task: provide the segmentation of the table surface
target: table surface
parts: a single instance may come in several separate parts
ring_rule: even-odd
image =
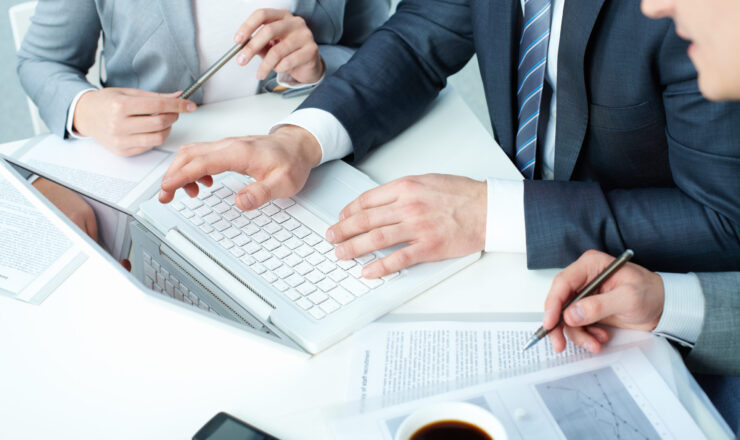
[[[0,296],[0,438],[178,438],[190,438],[208,419],[221,410],[228,412],[282,438],[327,438],[329,434],[325,410],[346,401],[353,347],[351,337],[311,358],[280,346],[272,345],[229,324],[215,321],[161,297],[146,294],[108,259],[96,254],[90,243],[80,238],[77,243],[91,256],[43,304],[36,306]],[[455,92],[447,89],[421,121],[356,165],[380,184],[405,175],[433,172],[450,173],[482,179],[488,176],[521,179],[519,173]],[[528,271],[524,254],[490,254],[410,301],[391,313],[435,318],[460,314],[471,317],[494,313],[539,313],[555,270]],[[182,116],[165,147],[171,150],[186,142],[215,140],[228,136],[265,133],[301,101],[269,95],[260,96],[203,106],[196,113]],[[0,145],[0,152],[10,153],[19,143]]]

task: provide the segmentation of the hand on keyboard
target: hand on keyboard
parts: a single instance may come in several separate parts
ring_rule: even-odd
[[[437,174],[430,174],[421,176],[405,177],[365,192],[343,209],[340,215],[340,221],[327,231],[327,240],[337,245],[336,254],[340,260],[347,260],[378,250],[403,243],[408,245],[365,267],[361,274],[366,278],[377,278],[400,270],[421,262],[435,261],[467,255],[483,249],[485,245],[487,192],[486,183],[463,177]]]
[[[284,126],[271,135],[230,138],[215,142],[191,144],[182,147],[167,171],[162,182],[159,199],[163,204],[172,201],[176,190],[183,187],[192,198],[198,195],[198,182],[208,185],[212,182],[212,176],[227,171],[233,171],[253,177],[257,181],[239,192],[236,198],[236,206],[243,210],[251,210],[261,206],[273,199],[289,197],[297,193],[305,184],[311,169],[319,163],[321,158],[321,148],[313,136],[306,130],[293,126]]]

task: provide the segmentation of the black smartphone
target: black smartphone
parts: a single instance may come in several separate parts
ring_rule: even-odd
[[[210,420],[193,436],[193,440],[278,440],[278,439],[228,414],[224,412],[220,412]]]

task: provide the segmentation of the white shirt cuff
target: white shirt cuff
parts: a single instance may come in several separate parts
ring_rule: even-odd
[[[98,90],[94,88],[91,88],[80,91],[74,98],[69,108],[67,118],[66,129],[67,133],[71,138],[75,138],[79,139],[84,138],[86,137],[81,135],[78,132],[74,131],[73,126],[74,113],[78,102],[82,95],[88,92]]]
[[[294,125],[303,128],[311,133],[319,144],[322,152],[322,158],[319,165],[329,161],[342,158],[352,153],[353,149],[351,139],[347,131],[336,117],[327,111],[315,108],[306,108],[297,110],[271,129],[271,133],[285,125]]]
[[[279,85],[289,89],[301,89],[310,87],[314,87],[321,83],[325,79],[325,71],[320,78],[316,82],[312,83],[302,83],[298,81],[294,78],[288,73],[278,73],[276,76],[276,80]]]
[[[524,216],[523,181],[488,178],[487,183],[487,212],[486,229],[485,252],[493,252],[526,253],[526,232]]]
[[[653,331],[654,333],[675,341],[684,346],[693,347],[701,332],[703,326],[705,301],[703,293],[698,277],[692,273],[687,274],[659,273],[663,282],[665,299],[662,316],[657,326]]]

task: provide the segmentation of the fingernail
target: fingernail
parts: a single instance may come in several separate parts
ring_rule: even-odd
[[[362,271],[362,273],[363,277],[368,279],[377,278],[378,272],[378,270],[373,266],[366,266]]]
[[[162,190],[160,190],[159,195],[159,199],[161,200],[165,198],[165,192]]]
[[[572,307],[571,306],[570,314],[571,318],[574,323],[579,323],[584,321],[585,319],[585,314],[582,308],[579,304],[577,304]]]
[[[241,54],[237,56],[237,63],[240,65],[245,65],[246,63],[247,58],[246,55],[242,54]]]
[[[266,75],[262,73],[259,73],[258,71],[257,75],[257,79],[261,81],[265,79]]]
[[[234,42],[236,43],[240,43],[244,40],[245,36],[243,33],[239,32],[234,37]]]
[[[343,246],[338,246],[335,251],[337,258],[341,259],[345,259],[346,257],[346,251]]]
[[[590,342],[585,342],[582,347],[588,351],[593,352],[594,350],[594,345]]]
[[[190,103],[186,105],[188,106],[186,107],[188,112],[194,112],[196,109],[196,105],[194,103]]]
[[[340,221],[345,219],[345,215],[344,213],[340,213],[339,215],[339,219]]]
[[[333,230],[329,229],[328,231],[327,229],[326,237],[328,241],[333,243],[335,240],[335,234]]]
[[[171,178],[169,177],[165,178],[164,178],[162,182],[162,185],[164,185],[171,181]]]
[[[249,210],[254,208],[255,206],[253,197],[248,193],[246,193],[241,195],[240,194],[239,199],[241,204],[244,208],[245,210]]]

